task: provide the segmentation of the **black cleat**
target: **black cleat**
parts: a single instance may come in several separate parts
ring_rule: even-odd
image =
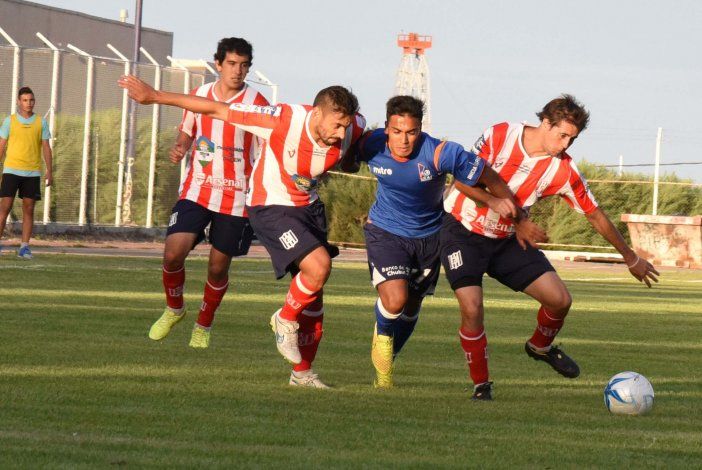
[[[577,363],[556,346],[552,346],[547,352],[539,352],[533,349],[528,342],[525,345],[525,350],[528,356],[538,361],[543,361],[550,365],[553,369],[561,375],[568,378],[575,378],[579,376],[580,370]]]
[[[492,386],[493,382],[486,382],[479,385],[475,386],[473,394],[470,400],[474,400],[491,401],[492,399]]]

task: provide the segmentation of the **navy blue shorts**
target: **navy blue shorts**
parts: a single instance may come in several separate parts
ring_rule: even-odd
[[[0,197],[9,197],[14,198],[19,192],[19,197],[22,198],[32,199],[36,201],[41,200],[41,177],[37,176],[21,176],[10,173],[4,173],[2,176],[2,180],[0,183]]]
[[[268,251],[274,268],[275,274],[278,279],[284,277],[288,271],[293,275],[298,272],[298,263],[308,254],[319,246],[324,246],[332,259],[339,254],[338,248],[329,244],[327,238],[327,224],[324,205],[319,199],[309,205],[298,207],[277,205],[248,207],[250,221],[258,239]]]
[[[181,199],[174,205],[167,230],[167,235],[178,233],[193,233],[197,235],[193,247],[205,239],[205,230],[208,224],[210,225],[208,238],[213,247],[231,257],[244,255],[248,253],[253,236],[253,231],[247,217],[233,216],[212,211],[192,201],[185,199]]]
[[[450,214],[444,214],[440,235],[441,241],[441,261],[448,280],[453,290],[468,286],[481,286],[484,273],[515,291],[522,291],[543,274],[555,270],[540,250],[528,246],[527,250],[522,249],[514,236],[503,239],[495,239],[476,234],[468,230]]]
[[[369,268],[373,286],[376,287],[383,282],[394,279],[404,279],[408,281],[409,291],[420,297],[433,294],[439,277],[440,268],[439,247],[439,233],[422,238],[411,238],[395,235],[368,222],[364,227]]]

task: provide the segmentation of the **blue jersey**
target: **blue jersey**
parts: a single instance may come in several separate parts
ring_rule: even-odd
[[[377,129],[363,139],[359,149],[358,160],[367,162],[371,172],[376,176],[378,183],[375,202],[369,211],[369,222],[393,234],[410,238],[424,238],[439,231],[443,212],[443,195],[447,174],[451,173],[458,182],[471,186],[476,184],[484,168],[484,161],[455,142],[441,141],[425,133],[421,134],[413,152],[408,159],[397,159],[392,156],[386,144],[387,140],[383,129]]]

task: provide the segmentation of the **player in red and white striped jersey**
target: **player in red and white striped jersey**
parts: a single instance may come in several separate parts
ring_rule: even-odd
[[[182,183],[179,199],[173,209],[169,224],[164,250],[163,280],[167,304],[164,314],[152,326],[149,335],[154,340],[163,339],[184,315],[183,289],[185,278],[184,261],[193,247],[204,238],[204,230],[209,223],[209,237],[211,244],[207,279],[200,311],[191,336],[190,347],[205,348],[209,346],[210,330],[216,311],[228,287],[228,273],[232,257],[247,254],[253,234],[245,208],[245,197],[248,178],[259,151],[259,139],[244,130],[207,116],[185,111],[176,142],[170,153],[171,162],[178,163],[189,153],[187,176]],[[242,38],[224,38],[219,43],[214,58],[220,76],[216,82],[206,84],[192,91],[193,95],[200,96],[222,103],[226,106],[236,103],[268,105],[266,98],[244,82],[253,58],[252,46]]]
[[[523,291],[541,304],[537,317],[537,327],[524,348],[530,357],[547,363],[563,376],[573,378],[579,375],[579,366],[557,347],[551,345],[562,326],[572,301],[566,286],[542,253],[536,249],[536,242],[545,240],[545,234],[535,226],[526,226],[526,232],[521,235],[511,219],[505,218],[470,198],[481,199],[481,189],[468,188],[467,197],[452,187],[445,199],[445,216],[442,231],[442,261],[448,279],[459,302],[462,318],[459,334],[474,384],[473,399],[492,399],[487,364],[487,343],[483,323],[482,275],[486,273],[516,291]],[[580,174],[566,150],[587,126],[590,114],[571,95],[563,95],[548,103],[538,115],[541,121],[538,127],[521,124],[501,123],[491,127],[479,138],[472,150],[497,172],[513,192],[518,205],[528,213],[530,207],[545,196],[560,195],[575,210],[583,214],[594,228],[621,253],[633,276],[650,287],[658,274],[651,264],[638,257],[606,215],[598,206],[584,179]]]
[[[271,320],[278,350],[293,366],[289,384],[327,388],[312,371],[312,365],[322,334],[322,320],[323,316],[322,289],[331,272],[331,259],[338,254],[338,249],[328,243],[325,211],[316,191],[319,177],[339,162],[363,132],[365,120],[358,112],[358,101],[350,91],[340,86],[327,87],[319,92],[311,106],[295,105],[262,106],[238,104],[228,105],[199,97],[155,90],[134,76],[120,78],[120,86],[127,89],[132,98],[143,104],[158,103],[176,106],[231,123],[264,139],[261,155],[253,170],[247,202],[251,223],[258,238],[268,250],[278,279],[290,272],[293,277],[284,306],[274,313]]]

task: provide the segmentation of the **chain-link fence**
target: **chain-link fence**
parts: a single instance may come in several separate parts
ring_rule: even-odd
[[[166,155],[175,138],[183,111],[172,107],[160,107],[155,113],[152,106],[136,106],[135,156],[131,168],[131,184],[120,175],[129,166],[125,154],[127,134],[127,101],[116,82],[125,71],[125,61],[118,59],[88,56],[64,50],[0,47],[0,120],[14,112],[16,99],[12,91],[27,85],[34,91],[36,100],[35,113],[46,118],[52,133],[54,184],[43,193],[44,200],[36,205],[35,221],[85,225],[102,224],[151,226],[165,225],[177,195],[182,168],[170,163]],[[201,85],[213,77],[204,74],[171,67],[138,64],[138,76],[155,87],[158,74],[162,90],[182,92]],[[21,201],[16,201],[12,213],[13,218],[21,219]],[[130,208],[125,217],[124,207]]]

